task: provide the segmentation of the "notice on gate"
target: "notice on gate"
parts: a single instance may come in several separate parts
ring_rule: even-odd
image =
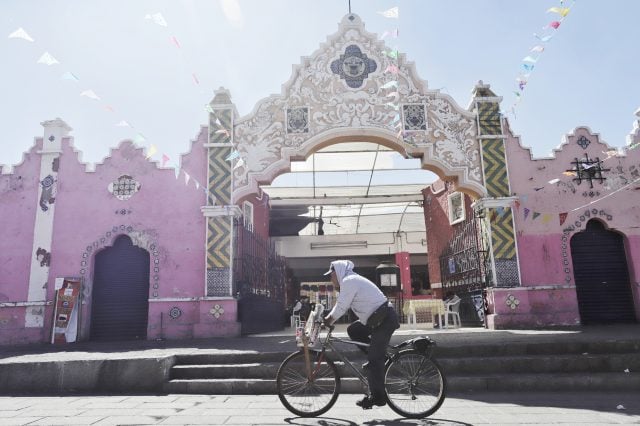
[[[55,344],[75,342],[77,333],[78,301],[81,284],[79,280],[65,279],[57,278],[55,286],[55,300],[53,324],[53,328],[51,342]]]

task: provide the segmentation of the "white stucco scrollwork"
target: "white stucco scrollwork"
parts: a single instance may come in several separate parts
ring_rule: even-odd
[[[414,64],[406,61],[404,54],[389,55],[390,49],[373,34],[366,31],[358,15],[350,14],[343,19],[336,34],[329,37],[312,56],[303,58],[301,65],[295,66],[291,79],[284,84],[281,95],[273,95],[261,101],[250,114],[237,120],[233,135],[242,160],[234,170],[234,200],[256,191],[258,182],[269,182],[289,167],[291,155],[307,155],[315,150],[318,145],[328,143],[326,135],[341,134],[348,139],[350,135],[361,140],[363,135],[376,134],[399,152],[423,156],[423,166],[440,170],[444,176],[457,176],[459,185],[479,193],[483,193],[479,148],[476,138],[475,115],[461,108],[447,95],[427,90],[427,84],[417,76]],[[425,105],[427,129],[401,133],[403,104]],[[287,108],[305,108],[304,115],[308,117],[308,127],[301,131],[288,130],[286,116]],[[355,77],[348,72],[356,72]]]

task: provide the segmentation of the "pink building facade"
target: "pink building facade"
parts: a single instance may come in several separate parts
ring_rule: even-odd
[[[534,159],[530,149],[522,146],[518,137],[513,135],[504,119],[505,148],[511,196],[509,208],[513,214],[519,267],[518,280],[510,285],[500,285],[491,274],[492,258],[488,258],[486,285],[486,325],[490,328],[528,328],[637,321],[640,317],[640,151],[640,120],[637,121],[625,147],[620,149],[608,145],[587,127],[577,127],[554,152],[551,157]],[[455,232],[463,223],[452,223],[450,198],[456,193],[454,185],[439,181],[423,190],[429,254],[429,272],[433,286],[442,294],[445,273],[440,262]],[[463,194],[463,206],[467,218],[475,216],[481,229],[483,223],[493,219],[477,208],[488,205],[489,199],[478,199]],[[493,218],[505,213],[506,209],[489,212]],[[496,248],[490,247],[489,252],[495,254]],[[493,239],[488,235],[485,244]],[[477,245],[482,250],[482,240]]]
[[[111,311],[105,321],[91,314],[95,305],[94,292],[98,254],[113,249],[116,238],[124,236],[130,245],[146,251],[147,282],[141,283],[148,314],[143,320],[144,334],[135,338],[189,338],[239,335],[240,328],[237,318],[237,302],[229,290],[227,295],[207,296],[205,223],[202,207],[207,205],[206,193],[202,183],[207,181],[207,128],[202,128],[188,153],[182,156],[180,175],[172,168],[161,167],[157,162],[147,159],[144,150],[129,142],[123,142],[94,170],[89,170],[74,148],[65,123],[59,119],[43,123],[45,137],[36,139],[33,147],[11,172],[0,175],[0,213],[5,224],[0,244],[0,344],[8,344],[49,341],[52,333],[54,286],[56,278],[78,279],[83,283],[78,312],[78,339],[87,339],[91,334],[92,320],[110,322],[112,327],[121,327],[123,331],[134,324],[118,323],[113,314],[127,304],[107,291],[106,298],[99,301]]]

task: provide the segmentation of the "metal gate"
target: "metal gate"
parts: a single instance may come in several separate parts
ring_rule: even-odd
[[[234,293],[238,298],[238,313],[242,334],[253,334],[284,329],[285,322],[285,310],[284,303],[286,276],[286,263],[285,258],[277,255],[274,244],[269,240],[264,239],[245,228],[241,219],[234,222],[234,244],[233,271]]]
[[[128,236],[122,235],[117,238],[112,247],[108,247],[96,254],[92,295],[90,335],[90,340],[143,340],[147,338],[150,258],[148,251],[133,245],[131,240]]]
[[[466,326],[484,326],[486,310],[485,289],[488,281],[487,254],[487,250],[481,250],[479,245],[480,231],[477,218],[472,217],[454,226],[454,232],[453,236],[439,257],[442,285],[444,295],[454,294],[462,299],[459,312],[462,324]]]
[[[577,233],[572,237],[570,243],[580,316],[582,324],[632,322],[636,321],[628,268],[622,235],[606,230],[602,223],[593,219],[588,222],[584,231]]]

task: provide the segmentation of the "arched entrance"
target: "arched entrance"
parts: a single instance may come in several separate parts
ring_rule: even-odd
[[[570,243],[580,316],[583,324],[632,322],[636,320],[631,290],[629,273],[623,239],[621,234],[607,230],[600,221],[593,219],[588,222],[585,230],[574,235]]]
[[[92,297],[90,340],[141,340],[146,339],[147,333],[149,285],[149,267],[150,257],[147,251],[134,245],[129,237],[121,234],[114,242],[113,246],[96,253]]]

